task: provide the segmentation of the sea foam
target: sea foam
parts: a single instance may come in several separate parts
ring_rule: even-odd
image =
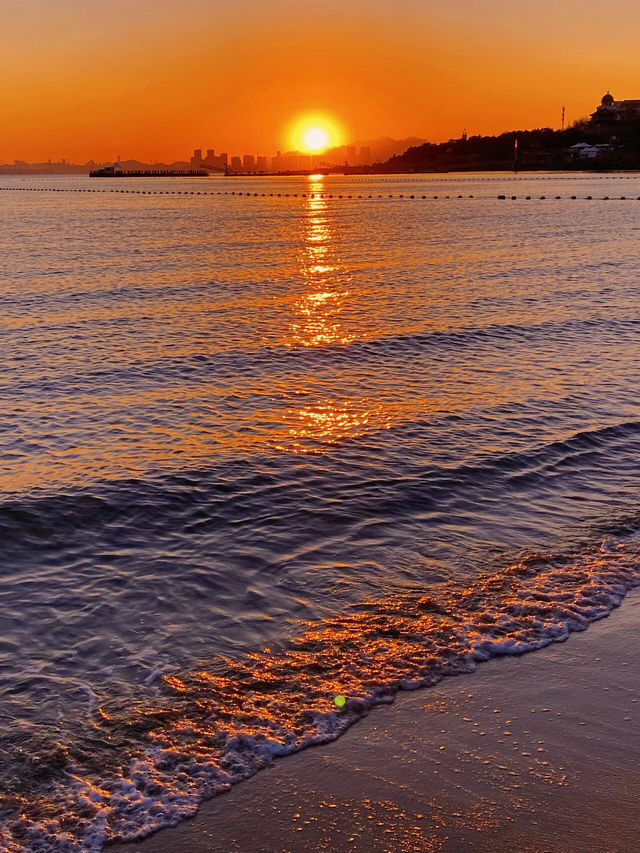
[[[391,701],[398,691],[430,686],[447,676],[473,671],[478,663],[499,655],[522,654],[568,638],[571,632],[584,630],[591,622],[609,615],[630,588],[640,583],[640,547],[632,537],[622,541],[609,540],[578,555],[531,555],[504,570],[475,579],[467,585],[450,582],[428,597],[413,590],[349,606],[341,615],[301,626],[301,633],[279,652],[267,648],[238,660],[216,657],[206,670],[166,675],[160,703],[115,718],[101,711],[95,717],[93,735],[97,755],[88,767],[86,749],[69,749],[69,762],[52,787],[3,797],[4,821],[0,841],[6,853],[67,853],[100,850],[105,841],[137,839],[195,813],[199,803],[269,765],[275,759],[312,745],[333,740],[377,704]],[[345,695],[344,707],[336,707],[335,696]]]

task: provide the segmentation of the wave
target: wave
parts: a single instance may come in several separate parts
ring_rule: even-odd
[[[85,734],[71,743],[59,744],[46,766],[25,771],[20,784],[0,798],[2,849],[10,853],[97,852],[106,841],[133,840],[195,813],[199,803],[269,765],[275,759],[314,744],[332,741],[376,705],[391,701],[397,692],[431,686],[445,677],[474,671],[478,663],[500,655],[518,655],[567,639],[572,631],[581,631],[616,608],[630,588],[640,584],[640,546],[634,537],[608,541],[575,554],[531,555],[505,569],[463,584],[449,581],[432,596],[415,589],[347,606],[339,616],[300,625],[300,633],[277,653],[268,648],[236,660],[220,656],[200,671],[166,674],[158,703],[116,714],[97,708]]]
[[[499,323],[378,336],[318,347],[289,346],[268,342],[249,348],[224,347],[212,336],[206,351],[199,350],[160,358],[138,359],[126,364],[111,364],[107,367],[77,369],[72,373],[61,372],[53,379],[50,374],[50,364],[45,365],[46,383],[37,373],[16,383],[7,377],[0,390],[18,398],[36,392],[73,394],[94,390],[98,382],[139,388],[164,384],[168,381],[201,382],[203,377],[236,380],[239,376],[272,375],[294,370],[327,369],[328,358],[333,369],[352,368],[361,360],[365,365],[383,358],[389,368],[397,358],[405,368],[407,358],[424,352],[442,358],[470,349],[501,353],[506,346],[542,342],[548,347],[575,346],[577,336],[591,338],[596,332],[607,335],[617,342],[626,334],[637,335],[640,318],[607,316],[535,323]],[[94,333],[96,324],[120,330],[123,324],[136,324],[140,320],[116,317],[112,319],[91,320],[47,328],[74,333],[73,341],[66,341],[65,353],[84,352],[87,340],[95,347]],[[86,336],[81,333],[81,325],[86,326]]]
[[[394,476],[382,459],[380,470],[367,463],[368,476],[356,466],[350,474],[344,471],[339,482],[334,478],[327,493],[318,492],[316,480],[319,474],[326,477],[330,460],[309,458],[304,472],[297,471],[297,460],[264,455],[255,459],[257,470],[242,460],[224,460],[224,471],[214,467],[189,469],[151,481],[136,478],[98,482],[61,491],[37,490],[28,495],[7,496],[0,503],[0,544],[11,547],[36,546],[40,540],[49,549],[54,541],[85,531],[145,529],[147,533],[166,524],[167,516],[175,519],[176,525],[212,526],[227,517],[237,519],[241,503],[252,526],[257,517],[246,512],[251,506],[268,510],[275,524],[277,518],[289,524],[291,512],[307,513],[305,497],[315,493],[314,512],[324,503],[333,508],[340,488],[344,488],[343,507],[346,519],[349,503],[360,503],[369,496],[375,499],[379,513],[383,507],[399,512],[419,504],[424,507],[463,495],[472,487],[477,498],[484,492],[495,489],[497,480],[511,489],[572,472],[583,472],[598,463],[611,467],[611,453],[617,450],[615,470],[619,471],[626,455],[636,449],[628,444],[640,437],[640,421],[631,420],[571,434],[563,438],[513,452],[480,456],[474,461],[406,467]],[[402,446],[403,425],[393,428],[395,444]],[[414,421],[405,428],[414,433],[428,422]],[[362,510],[369,512],[366,502]]]

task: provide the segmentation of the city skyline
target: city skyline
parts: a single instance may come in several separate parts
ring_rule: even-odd
[[[260,152],[224,152],[208,146],[199,146],[172,161],[144,161],[133,154],[121,156],[120,152],[103,160],[91,157],[83,162],[75,162],[66,157],[55,160],[49,158],[39,161],[30,161],[17,157],[10,163],[0,162],[4,166],[45,164],[75,166],[114,164],[120,162],[141,162],[173,164],[187,164],[192,167],[213,166],[223,171],[225,166],[252,171],[292,171],[326,165],[334,167],[345,165],[362,166],[384,161],[395,154],[402,153],[410,146],[427,141],[417,137],[408,137],[404,139],[394,139],[389,136],[374,140],[349,142],[342,145],[329,147],[316,152],[303,151],[298,149],[279,149],[269,154]],[[291,158],[296,158],[295,164]]]
[[[371,144],[348,144],[336,146],[315,152],[292,149],[283,151],[279,149],[272,155],[250,153],[234,154],[223,152],[216,154],[215,149],[195,148],[188,164],[194,168],[208,167],[218,171],[229,169],[236,172],[272,172],[306,170],[326,166],[334,167],[342,165],[355,166],[367,166],[374,163]],[[394,148],[403,148],[402,141],[398,141]]]

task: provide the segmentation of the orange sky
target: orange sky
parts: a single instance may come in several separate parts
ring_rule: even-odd
[[[317,111],[333,114],[351,139],[415,135],[436,141],[468,133],[494,133],[509,129],[559,125],[562,104],[566,104],[569,121],[593,110],[608,87],[618,98],[640,98],[637,55],[640,32],[640,3],[634,0],[452,0],[356,0],[237,0],[226,3],[209,0],[137,0],[0,0],[0,162],[65,158],[78,162],[124,158],[170,161],[187,157],[195,146],[231,153],[270,153],[287,146],[286,129],[297,114]]]

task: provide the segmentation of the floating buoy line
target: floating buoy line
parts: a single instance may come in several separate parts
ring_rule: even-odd
[[[293,198],[316,199],[353,200],[395,199],[404,200],[460,200],[469,199],[490,200],[492,196],[476,196],[472,194],[444,195],[409,194],[403,193],[357,195],[341,193],[288,193],[282,192],[274,193],[239,191],[153,190],[79,188],[0,186],[0,192],[32,192],[120,194],[182,196],[232,196],[250,198],[268,198],[272,199]],[[615,200],[640,200],[640,196],[577,196],[545,195],[535,196],[529,195],[523,196],[499,194],[494,198],[498,200],[600,200],[604,201]]]

